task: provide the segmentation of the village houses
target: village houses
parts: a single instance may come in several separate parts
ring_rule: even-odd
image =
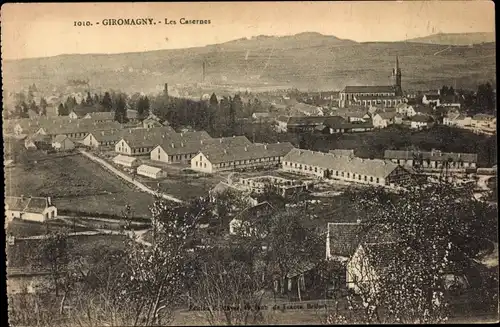
[[[395,118],[397,114],[397,112],[379,112],[381,113],[376,113],[373,117],[373,124],[374,128],[385,128],[391,125],[395,124]]]

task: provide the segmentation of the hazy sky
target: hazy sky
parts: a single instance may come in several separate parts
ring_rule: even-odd
[[[219,43],[239,38],[261,35],[287,35],[310,31],[360,41],[394,41],[437,33],[480,32],[494,32],[494,3],[490,1],[473,1],[415,1],[329,2],[225,3],[143,3],[6,4],[1,7],[2,58],[10,59],[51,56],[70,53],[116,53],[190,47]],[[149,26],[102,26],[103,19],[115,19],[120,18],[153,18],[157,24]],[[212,21],[210,25],[179,25],[180,18]],[[74,27],[74,21],[90,21],[94,26]],[[178,21],[176,25],[164,25],[165,18]]]

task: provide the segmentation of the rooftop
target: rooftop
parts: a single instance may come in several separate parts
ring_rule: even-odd
[[[384,155],[384,159],[406,159],[404,160],[412,159],[421,158],[425,160],[429,159],[435,161],[446,161],[450,159],[454,161],[471,162],[477,162],[477,154],[471,153],[450,153],[438,151],[429,151],[431,152],[423,151],[394,150],[385,150]]]
[[[285,142],[286,143],[262,144],[239,145],[225,148],[221,147],[208,147],[202,150],[201,152],[212,164],[217,163],[231,162],[241,160],[246,160],[264,158],[285,156],[293,147],[291,143]]]
[[[23,197],[5,196],[5,202],[6,206],[9,210],[26,212],[31,213],[42,213],[45,209],[49,207],[49,203],[48,198],[42,197]]]
[[[387,86],[346,86],[342,92],[347,93],[395,93],[395,89],[393,85],[389,85]]]

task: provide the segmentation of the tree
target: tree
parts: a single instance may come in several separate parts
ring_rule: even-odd
[[[48,104],[44,97],[43,96],[40,100],[40,106],[39,104],[40,110],[40,114],[44,116],[48,115],[47,114],[47,110]]]
[[[364,235],[371,236],[370,245],[363,243],[363,249],[355,263],[351,267],[352,284],[358,289],[357,294],[347,296],[349,307],[346,313],[333,313],[329,322],[349,322],[412,323],[442,322],[447,320],[449,316],[447,291],[445,280],[447,274],[461,274],[490,242],[484,237],[497,231],[490,232],[487,226],[497,226],[491,223],[493,214],[487,205],[475,199],[471,189],[462,188],[458,189],[448,182],[432,184],[414,183],[399,194],[391,194],[381,189],[373,189],[357,193],[356,200],[362,210],[369,210],[371,218],[364,226]]]
[[[481,110],[492,111],[495,109],[495,99],[493,89],[490,83],[488,82],[484,84],[480,84],[478,87],[477,94],[477,105]]]
[[[85,99],[85,104],[89,106],[92,106],[94,104],[94,100],[91,95],[88,91]]]
[[[121,123],[125,123],[127,121],[126,110],[126,103],[124,97],[120,95],[116,103],[115,114],[115,120]]]
[[[139,117],[143,118],[148,116],[150,111],[150,105],[149,98],[146,96],[142,97],[142,95],[137,101],[136,108],[138,112]]]
[[[104,111],[108,112],[112,111],[113,105],[110,93],[106,91],[102,99],[101,104],[103,107]]]
[[[67,107],[62,103],[60,103],[58,107],[58,115],[61,116],[65,116],[69,115],[69,111]]]

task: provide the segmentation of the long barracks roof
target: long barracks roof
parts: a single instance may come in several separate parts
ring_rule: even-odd
[[[363,175],[381,178],[385,178],[398,167],[398,165],[389,161],[377,159],[363,159],[355,157],[354,158],[347,156],[337,156],[332,154],[299,149],[292,149],[283,159],[283,161],[320,167],[326,169],[330,169]]]
[[[147,129],[142,128],[138,128],[128,129],[128,132],[124,132],[121,139],[125,140],[129,147],[133,148],[148,147],[154,147],[164,142],[164,139],[167,139],[177,133],[170,127],[164,126],[162,127],[155,127]]]
[[[446,161],[450,159],[456,162],[458,161],[467,162],[477,162],[478,154],[468,153],[449,153],[437,151],[432,151],[428,152],[422,151],[416,151],[394,150],[385,150],[384,155],[384,159],[402,159],[409,160],[420,158],[420,157],[425,160],[429,159],[435,161]]]
[[[342,92],[345,93],[395,93],[395,87],[393,86],[346,86],[343,90]]]
[[[292,144],[288,142],[283,143],[265,144],[258,144],[242,145],[224,148],[222,147],[208,147],[200,152],[213,164],[243,160],[249,160],[262,158],[279,157],[285,156],[288,152],[294,148]]]
[[[213,140],[207,132],[203,131],[196,132],[177,133],[169,135],[168,137],[162,138],[161,142],[158,144],[166,153],[170,155],[187,154],[196,153],[200,151],[204,144],[211,142]]]

